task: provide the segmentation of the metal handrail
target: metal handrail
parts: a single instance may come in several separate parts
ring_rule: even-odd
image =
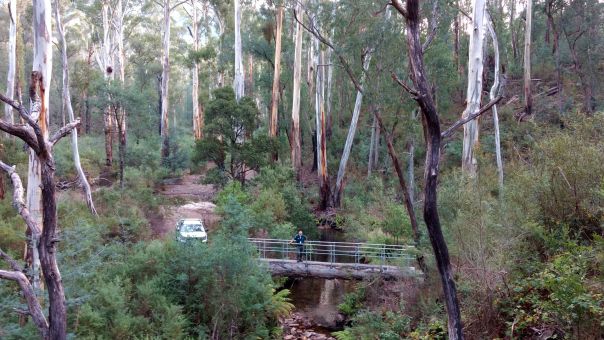
[[[318,241],[306,241],[304,244],[303,253],[305,260],[325,262],[332,264],[337,263],[353,263],[360,264],[362,259],[369,261],[373,259],[379,260],[382,266],[393,262],[404,261],[406,265],[410,265],[414,258],[412,253],[415,248],[414,246],[406,245],[373,244],[360,242],[340,242]],[[290,244],[290,240],[257,238],[250,238],[249,241],[257,247],[259,256],[268,259],[272,258],[276,259],[279,258],[284,259],[289,258],[298,251],[298,246]],[[320,260],[321,255],[328,258],[325,260]]]

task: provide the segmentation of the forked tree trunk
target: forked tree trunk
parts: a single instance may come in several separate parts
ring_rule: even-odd
[[[234,0],[234,14],[235,36],[235,60],[234,89],[237,102],[245,95],[244,88],[244,74],[242,57],[242,47],[240,27],[241,21],[241,17],[240,0]]]
[[[467,105],[461,117],[464,118],[476,112],[480,109],[483,84],[483,47],[485,34],[484,25],[484,21],[486,0],[473,0],[472,33],[470,38],[468,68],[468,82],[466,96]],[[477,167],[477,161],[474,153],[479,139],[479,130],[478,119],[475,119],[464,125],[463,149],[462,154],[462,170],[467,174],[471,176],[475,176]]]
[[[192,75],[192,88],[193,122],[193,131],[194,139],[199,142],[203,137],[203,120],[199,103],[199,64],[196,56],[193,66]],[[191,0],[192,10],[192,28],[193,48],[194,52],[197,52],[199,48],[199,31],[198,12],[196,4],[196,0]]]
[[[161,84],[161,140],[162,138],[161,155],[162,161],[167,159],[170,154],[170,144],[169,121],[169,87],[170,65],[170,38],[171,24],[170,15],[171,9],[170,4],[170,0],[164,0],[163,5],[164,16],[163,19],[164,23],[163,42],[162,69]]]
[[[363,95],[362,91],[357,91],[356,99],[351,122],[348,133],[340,163],[336,181],[336,185],[333,200],[334,207],[340,207],[344,186],[344,181],[347,163],[353,143],[362,103]],[[366,49],[362,57],[363,63],[363,73],[360,79],[360,86],[362,87],[364,82],[365,74],[368,70],[373,50],[371,49]]]
[[[278,132],[278,116],[279,96],[281,61],[282,29],[283,24],[284,6],[278,6],[277,9],[276,24],[275,45],[274,74],[272,88],[271,115],[270,119],[269,134],[270,137],[276,137]]]
[[[400,4],[396,4],[398,11],[406,18],[406,38],[411,78],[414,85],[416,94],[414,98],[417,102],[421,110],[423,127],[426,144],[426,159],[424,173],[425,186],[424,191],[424,217],[442,283],[448,319],[448,338],[454,340],[463,339],[463,328],[458,300],[447,246],[442,231],[438,212],[437,195],[441,142],[441,136],[439,116],[433,101],[424,65],[422,47],[420,40],[420,33],[419,0],[407,0],[404,10]]]
[[[531,47],[532,15],[532,0],[527,0],[526,5],[526,20],[525,33],[524,56],[524,84],[525,106],[525,115],[532,115],[532,100],[531,77]]]
[[[294,78],[293,79],[293,91],[292,95],[293,99],[292,108],[292,114],[291,133],[290,140],[292,165],[298,179],[300,175],[301,162],[300,119],[299,121],[300,111],[300,96],[302,53],[302,46],[303,30],[301,24],[297,22],[295,32]],[[302,1],[298,1],[296,5],[296,12],[300,14],[302,7]]]
[[[328,48],[327,53],[327,59],[326,63],[327,71],[326,108],[327,124],[327,128],[326,135],[329,140],[332,134],[333,116],[332,118],[332,97],[333,79],[332,50]],[[332,9],[332,20],[335,20],[336,14],[336,2],[334,2]],[[335,25],[332,25],[331,38],[333,39],[335,32]]]
[[[494,78],[494,82],[490,90],[489,95],[490,101],[494,100],[499,89],[500,83],[500,59],[497,35],[494,29],[492,19],[487,12],[487,27],[492,40],[495,57]],[[499,188],[501,192],[503,191],[504,183],[503,164],[501,150],[501,146],[497,105],[493,105],[492,109],[495,134],[495,146]]]
[[[8,98],[13,99],[15,94],[16,68],[16,51],[17,29],[18,16],[16,4],[17,0],[10,0],[8,5],[9,13],[9,26],[8,49],[7,48],[8,56],[7,88],[6,94]],[[4,118],[6,122],[14,123],[13,108],[9,105],[5,103],[5,114]]]
[[[68,115],[70,121],[75,121],[74,113],[72,108],[70,91],[68,59],[66,42],[64,28],[62,25],[61,17],[59,7],[59,2],[55,6],[55,18],[57,29],[61,44],[61,50],[63,78],[63,93],[62,100]],[[88,208],[90,209],[93,215],[97,215],[97,213],[93,202],[90,185],[82,168],[80,158],[78,146],[78,133],[77,129],[73,129],[71,136],[73,160],[85,197]]]

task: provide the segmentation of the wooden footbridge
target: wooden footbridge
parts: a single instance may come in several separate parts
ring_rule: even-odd
[[[387,280],[415,277],[424,275],[415,266],[415,250],[414,246],[341,242],[307,241],[302,249],[303,261],[299,263],[296,259],[298,250],[296,245],[290,244],[289,240],[250,238],[249,241],[256,246],[260,260],[266,263],[270,272],[275,276],[332,278],[359,280],[380,276]]]

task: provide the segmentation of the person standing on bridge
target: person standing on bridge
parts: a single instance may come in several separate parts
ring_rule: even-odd
[[[303,259],[304,244],[306,240],[306,236],[302,234],[304,232],[300,229],[297,234],[294,237],[289,243],[290,244],[295,243],[297,248],[297,261],[302,263]]]

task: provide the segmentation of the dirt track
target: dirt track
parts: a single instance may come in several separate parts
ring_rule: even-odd
[[[179,219],[184,218],[201,218],[210,233],[216,226],[219,218],[215,213],[215,205],[211,202],[214,198],[216,191],[213,185],[200,184],[200,180],[204,175],[194,175],[188,174],[180,178],[166,181],[159,190],[159,194],[171,198],[178,198],[185,202],[177,206],[162,206],[159,213],[149,216],[154,237],[162,238],[173,231]]]

